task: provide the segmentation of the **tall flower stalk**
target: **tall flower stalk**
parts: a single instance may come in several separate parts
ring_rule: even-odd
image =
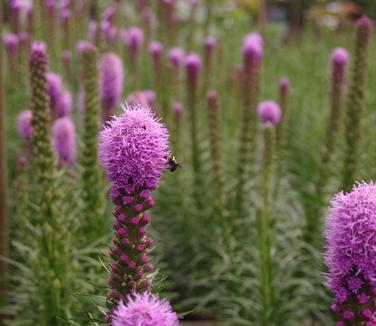
[[[336,326],[345,326],[358,325],[373,326],[376,322],[375,313],[376,281],[376,245],[374,233],[376,221],[374,213],[376,209],[376,186],[372,184],[361,183],[353,187],[352,191],[348,193],[339,192],[332,201],[326,221],[326,240],[325,263],[329,271],[326,275],[327,279],[326,285],[330,287],[335,297],[331,308],[338,318]]]
[[[271,199],[272,171],[275,148],[275,128],[279,122],[281,117],[281,112],[279,106],[273,101],[260,102],[258,109],[258,113],[263,124],[264,143],[263,162],[262,206],[262,210],[257,221],[259,233],[259,243],[261,274],[261,290],[262,314],[262,326],[270,325],[273,319],[274,299],[274,295],[272,275],[271,246],[270,223]]]
[[[360,153],[361,135],[361,121],[363,116],[366,85],[368,70],[368,65],[369,49],[373,26],[372,22],[368,17],[364,16],[357,21],[356,28],[355,47],[352,76],[351,82],[347,99],[345,123],[345,144],[344,167],[342,185],[343,190],[350,190],[353,183],[357,176]]]
[[[100,219],[100,210],[101,206],[99,193],[97,189],[100,179],[98,157],[98,144],[97,138],[99,130],[99,96],[97,50],[95,46],[85,41],[81,48],[82,72],[84,91],[84,104],[85,108],[84,117],[83,151],[82,160],[83,173],[82,177],[85,207],[85,222],[89,230],[94,234],[101,229],[103,223]]]
[[[199,87],[199,80],[201,68],[201,59],[196,53],[192,53],[187,55],[185,65],[186,69],[187,87],[187,107],[190,113],[190,127],[192,146],[192,163],[194,175],[194,195],[197,205],[200,206],[201,204],[200,196],[201,178],[201,164],[199,146],[198,136],[199,126],[199,107],[198,103]]]
[[[243,55],[243,66],[242,81],[243,95],[242,118],[240,134],[240,144],[238,158],[238,164],[237,168],[238,174],[237,188],[236,195],[237,206],[241,211],[243,204],[245,191],[246,181],[249,176],[250,165],[251,163],[257,124],[256,113],[257,100],[258,96],[261,62],[263,54],[263,41],[260,35],[256,34],[251,34],[246,36],[242,49]]]
[[[64,300],[68,284],[65,279],[67,272],[67,255],[69,250],[66,227],[62,221],[61,202],[57,187],[55,158],[53,154],[50,135],[50,116],[46,74],[47,68],[47,57],[45,45],[41,43],[34,43],[31,51],[30,60],[31,101],[32,119],[32,139],[34,154],[33,158],[36,171],[36,176],[39,212],[38,222],[40,223],[41,234],[38,245],[38,264],[33,267],[37,276],[36,283],[41,294],[42,304],[38,315],[40,325],[62,325],[67,312],[63,310],[61,304]]]
[[[277,140],[276,145],[277,155],[280,160],[284,154],[282,153],[286,148],[288,140],[288,135],[289,113],[289,101],[290,85],[288,77],[281,77],[279,84],[279,103],[282,113],[281,122],[278,126],[277,131]]]
[[[346,50],[342,48],[337,48],[333,51],[331,59],[332,61],[331,86],[331,99],[330,110],[325,140],[325,145],[322,151],[316,175],[315,184],[314,183],[315,199],[311,210],[307,215],[307,221],[305,237],[306,241],[310,243],[315,239],[319,223],[318,218],[320,218],[320,209],[322,206],[324,188],[327,183],[330,176],[330,169],[328,168],[334,150],[336,145],[337,133],[341,122],[343,102],[346,84],[346,71],[348,60],[348,54]]]
[[[123,114],[110,122],[100,134],[100,160],[107,173],[108,177],[112,183],[111,198],[115,206],[113,213],[116,219],[113,226],[114,233],[113,244],[110,254],[113,261],[110,269],[111,274],[108,283],[111,289],[107,298],[109,313],[106,320],[111,320],[114,309],[120,301],[127,302],[127,296],[146,291],[151,291],[151,278],[146,274],[155,268],[149,261],[149,254],[153,241],[146,233],[146,227],[150,220],[150,216],[146,213],[155,203],[151,196],[152,191],[156,189],[162,173],[168,166],[169,149],[168,144],[168,133],[164,125],[157,121],[151,111],[143,106],[132,105],[123,108]]]

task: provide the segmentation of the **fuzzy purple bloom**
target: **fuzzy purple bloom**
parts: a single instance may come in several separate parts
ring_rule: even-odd
[[[286,77],[282,77],[279,82],[280,95],[281,93],[284,97],[288,92],[289,86],[289,79]]]
[[[163,47],[161,43],[157,41],[152,41],[149,45],[149,49],[148,47],[149,52],[153,57],[156,56],[160,56],[163,50]]]
[[[72,107],[72,98],[71,93],[67,90],[63,90],[60,96],[56,106],[56,116],[60,118],[61,117],[67,116],[70,115]]]
[[[177,314],[173,311],[169,302],[153,294],[146,292],[128,297],[126,305],[122,302],[120,302],[113,315],[111,323],[112,326],[178,326],[179,324]]]
[[[129,46],[131,59],[132,63],[134,63],[138,60],[139,52],[144,40],[144,33],[142,29],[138,27],[132,27],[128,29],[127,38],[127,42],[128,46]]]
[[[32,122],[32,111],[30,110],[25,110],[18,114],[17,119],[17,129],[19,134],[22,139],[28,141],[31,139],[33,130],[31,120]]]
[[[217,44],[217,41],[215,37],[213,36],[208,36],[205,40],[205,50],[206,56],[207,58],[211,58],[213,54],[213,52]]]
[[[105,53],[102,57],[100,61],[100,95],[103,111],[103,117],[107,120],[114,112],[115,107],[119,104],[121,95],[123,90],[124,76],[124,72],[122,60],[114,53]]]
[[[30,56],[30,62],[38,61],[39,62],[47,62],[47,56],[46,47],[45,43],[41,42],[33,42]]]
[[[255,33],[250,33],[252,34],[249,34],[245,37],[242,49],[245,64],[248,61],[253,60],[257,62],[258,62],[262,59],[263,55],[263,40],[261,36],[259,34]]]
[[[348,52],[346,49],[338,47],[339,48],[334,49],[333,53],[332,51],[332,56],[331,56],[333,64],[340,65],[346,65],[348,62],[349,57]]]
[[[346,72],[349,56],[347,50],[342,48],[336,48],[332,53],[331,57],[332,65],[332,77],[336,83],[340,84],[343,88],[345,82]]]
[[[8,55],[10,59],[13,59],[17,53],[17,51],[19,43],[19,39],[17,35],[12,33],[6,33],[4,36],[4,41],[5,47],[7,51]]]
[[[68,165],[66,166],[71,166],[75,163],[76,159],[76,140],[75,129],[74,125],[72,121],[69,117],[63,117],[56,120],[53,125],[52,130],[53,145],[56,152],[59,158],[59,163]]]
[[[52,112],[54,116],[57,116],[58,108],[59,103],[61,95],[63,91],[63,87],[61,77],[57,74],[52,72],[48,72],[46,78],[47,76],[47,91],[50,98],[50,104]]]
[[[190,85],[196,85],[198,81],[199,75],[201,69],[201,65],[202,65],[200,57],[195,53],[191,53],[187,55],[185,63],[188,81],[189,81]]]
[[[123,106],[123,114],[110,121],[105,129],[101,131],[99,148],[100,150],[100,160],[107,173],[109,180],[114,181],[119,185],[127,185],[130,180],[133,184],[141,186],[149,183],[158,181],[162,172],[166,167],[166,158],[169,154],[168,143],[168,133],[166,128],[159,121],[155,119],[151,111],[147,108],[140,105],[131,105],[127,107]]]
[[[374,301],[368,298],[375,298],[376,292],[376,237],[374,236],[376,228],[376,184],[360,183],[354,187],[350,193],[339,192],[332,201],[326,221],[326,248],[324,260],[329,270],[327,276],[327,285],[331,287],[335,297],[332,309],[343,319],[342,324],[347,325],[357,324],[374,325],[375,321],[373,315],[375,311]],[[371,310],[371,315],[367,310],[365,314],[360,314],[367,309]]]
[[[76,48],[79,54],[80,52],[80,54],[84,51],[90,49],[95,49],[95,46],[90,42],[86,40],[79,40],[76,44]]]
[[[183,106],[181,102],[174,102],[173,106],[174,118],[174,119],[177,124],[180,122],[183,112]]]
[[[23,31],[23,32],[18,33],[19,46],[20,45],[22,46],[27,44],[29,40],[29,36],[28,33]]]
[[[185,55],[185,53],[183,49],[176,47],[169,50],[168,57],[170,64],[175,68],[176,68],[180,67],[183,62]]]
[[[265,124],[268,123],[274,126],[274,127],[277,126],[281,118],[281,111],[279,106],[276,102],[272,101],[262,101],[264,102],[260,102],[258,108],[257,107],[257,112],[261,120],[261,122]]]

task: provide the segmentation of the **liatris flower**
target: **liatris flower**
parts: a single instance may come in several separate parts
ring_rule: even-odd
[[[94,236],[102,226],[103,220],[101,220],[99,211],[101,206],[99,193],[96,188],[100,182],[97,150],[97,137],[99,130],[98,119],[99,121],[99,93],[97,51],[96,47],[89,42],[81,43],[80,52],[81,58],[82,78],[84,97],[84,116],[83,149],[82,161],[83,173],[82,177],[85,203],[86,207],[85,212],[85,221],[88,232]]]
[[[107,53],[102,56],[100,63],[100,95],[102,107],[102,121],[104,122],[108,120],[114,113],[115,107],[119,104],[121,95],[123,90],[123,83],[124,79],[123,64],[121,59],[114,53]]]
[[[125,300],[129,294],[150,290],[151,281],[145,274],[153,269],[153,265],[148,262],[148,255],[152,241],[145,233],[145,227],[150,220],[150,216],[144,212],[154,205],[154,201],[151,197],[151,193],[157,186],[162,173],[167,167],[167,158],[169,154],[168,141],[168,132],[164,125],[157,121],[150,110],[140,105],[123,106],[123,114],[110,121],[100,133],[99,155],[101,162],[107,173],[109,180],[113,182],[111,196],[115,205],[114,214],[116,218],[114,225],[115,236],[113,240],[114,246],[110,254],[113,260],[109,282],[112,289],[108,295],[108,306],[111,312],[121,300]]]
[[[31,90],[32,130],[32,141],[35,157],[35,162],[37,175],[38,191],[40,197],[41,217],[49,219],[56,216],[56,209],[55,204],[56,194],[54,186],[55,178],[55,173],[54,158],[51,145],[50,136],[50,116],[46,74],[47,64],[47,57],[45,45],[42,43],[33,43],[30,58]]]
[[[346,69],[348,61],[348,52],[342,48],[336,48],[333,52],[331,58],[332,63],[331,84],[331,102],[329,119],[326,132],[325,147],[321,155],[320,165],[316,182],[316,191],[319,195],[321,188],[325,185],[324,183],[328,178],[327,172],[329,172],[327,168],[331,156],[336,144],[336,134],[340,124],[341,119],[342,107],[345,89]]]
[[[76,159],[76,141],[75,128],[73,123],[70,117],[63,117],[56,120],[53,125],[52,130],[52,136],[54,149],[57,154],[59,158],[59,163],[62,165],[66,164],[67,166],[71,166],[75,163]]]
[[[275,128],[279,122],[281,118],[281,111],[277,103],[273,101],[264,101],[260,103],[258,107],[257,112],[261,120],[261,122],[265,124],[268,123],[274,126]]]
[[[154,91],[150,90],[143,90],[145,91],[136,92],[129,94],[127,98],[127,103],[136,105],[139,104],[153,108],[155,100],[156,100],[156,95]]]
[[[17,129],[19,134],[21,138],[27,142],[31,140],[33,128],[32,127],[32,111],[30,110],[25,110],[20,113],[17,117]]]
[[[60,13],[60,19],[62,27],[64,42],[64,46],[67,48],[71,47],[70,46],[70,29],[69,25],[71,17],[71,13],[69,9],[67,8],[63,8]]]
[[[9,63],[10,64],[14,64],[16,59],[18,47],[19,45],[19,40],[17,35],[12,33],[6,33],[4,36],[4,44],[7,52]]]
[[[113,24],[115,19],[116,13],[116,8],[114,4],[110,4],[105,10],[103,13],[103,21],[106,21],[110,23],[111,24]]]
[[[157,296],[147,292],[128,297],[126,305],[122,302],[119,303],[112,317],[111,325],[114,326],[177,326],[179,325],[177,314],[172,310],[170,303],[165,300],[161,299]]]
[[[353,187],[350,193],[339,192],[332,201],[326,221],[326,249],[324,259],[329,271],[326,275],[327,279],[327,284],[332,290],[335,296],[332,308],[340,320],[335,324],[339,326],[362,325],[373,326],[376,322],[375,314],[376,278],[376,244],[374,234],[376,226],[375,212],[376,208],[376,186],[372,183],[361,183]]]
[[[72,56],[72,52],[68,50],[65,50],[63,53],[62,58],[63,62],[64,70],[68,79],[70,80],[71,78],[71,70]]]
[[[88,29],[88,40],[91,42],[95,43],[97,39],[97,34],[98,26],[97,22],[92,20],[92,21],[89,22]]]
[[[261,215],[257,220],[259,233],[259,246],[261,273],[261,292],[262,314],[262,325],[268,325],[273,324],[272,315],[273,317],[272,310],[274,306],[273,293],[272,267],[270,247],[271,240],[270,233],[270,211],[271,199],[270,197],[272,181],[272,173],[274,150],[274,146],[275,128],[278,124],[281,116],[281,112],[278,104],[272,101],[264,101],[259,104],[257,112],[263,125],[264,133],[263,175],[263,180],[262,193],[263,203]]]
[[[196,199],[198,207],[201,202],[200,199],[199,191],[201,184],[201,168],[199,148],[198,140],[199,120],[199,114],[197,104],[197,100],[199,88],[199,79],[201,68],[201,59],[196,53],[192,53],[187,55],[185,63],[186,72],[187,80],[187,100],[188,98],[187,107],[189,108],[191,115],[190,113],[192,148],[192,163],[193,167],[195,184],[194,191],[194,195]]]
[[[282,116],[280,125],[278,126],[277,135],[278,133],[277,142],[277,151],[279,157],[281,155],[280,151],[284,149],[287,145],[288,137],[288,125],[289,117],[288,106],[289,84],[289,80],[287,77],[283,77],[280,79],[279,86],[280,105],[282,112]]]
[[[185,53],[183,49],[175,47],[175,48],[170,49],[168,53],[168,58],[171,68],[172,76],[171,85],[172,89],[171,94],[175,94],[176,98],[180,98],[180,75],[179,77],[180,68],[184,61],[185,55]]]
[[[358,20],[356,28],[356,39],[352,77],[347,100],[345,127],[345,142],[346,146],[345,150],[344,169],[342,184],[344,190],[349,190],[356,177],[360,155],[359,151],[361,136],[361,122],[363,113],[363,109],[365,97],[366,83],[368,71],[368,55],[373,25],[372,21],[368,17],[364,16]]]
[[[263,42],[261,36],[257,34],[250,34],[245,37],[242,49],[243,55],[243,64],[242,81],[243,95],[242,122],[240,134],[240,141],[238,165],[237,169],[238,173],[237,194],[237,201],[239,209],[242,209],[245,189],[245,181],[248,177],[254,144],[254,140],[256,132],[256,108],[259,90],[261,61],[263,54]]]
[[[216,91],[210,91],[207,96],[207,104],[208,118],[210,141],[210,148],[213,171],[214,182],[218,193],[218,197],[220,201],[222,200],[224,195],[223,190],[223,173],[222,168],[221,157],[220,153],[221,139],[220,135],[221,133],[220,116],[219,99],[218,95]]]
[[[169,50],[168,57],[170,63],[174,71],[178,71],[179,67],[182,65],[185,55],[185,53],[183,49],[175,47]]]
[[[72,100],[71,93],[67,90],[63,90],[58,101],[56,108],[56,117],[60,118],[66,116],[70,115],[72,107]]]
[[[208,36],[205,40],[205,61],[207,65],[211,66],[214,50],[217,44],[217,41],[215,37],[213,36]]]
[[[183,106],[181,102],[174,102],[173,107],[174,116],[174,120],[177,126],[179,127],[183,112]]]
[[[47,81],[48,89],[47,87],[48,94],[50,98],[50,108],[54,119],[56,116],[57,109],[61,94],[62,94],[63,88],[61,77],[57,74],[52,72],[48,72],[47,75]]]
[[[157,90],[157,94],[160,90],[161,74],[162,73],[161,68],[162,55],[163,47],[161,43],[156,41],[152,41],[149,46],[149,52],[152,58],[153,62],[155,82],[155,89]]]
[[[141,47],[143,43],[144,38],[144,34],[142,29],[138,27],[132,27],[128,29],[128,37],[127,41],[129,48],[130,52],[131,64],[133,65],[137,64]]]

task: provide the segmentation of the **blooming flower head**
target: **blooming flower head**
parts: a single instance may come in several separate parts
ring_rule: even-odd
[[[156,56],[160,56],[162,52],[163,48],[162,44],[160,42],[156,41],[152,41],[149,46],[149,52],[153,57]]]
[[[208,36],[205,40],[205,46],[209,48],[214,48],[216,46],[217,42],[216,38],[213,36]]]
[[[177,123],[180,121],[183,113],[183,106],[181,102],[174,102],[173,106],[174,118]]]
[[[264,124],[268,123],[275,127],[279,122],[281,118],[281,111],[279,106],[276,102],[272,101],[262,101],[264,102],[260,102],[260,103],[257,110],[259,116],[261,120]]]
[[[201,61],[200,57],[195,53],[191,53],[187,55],[185,63],[188,81],[193,85],[197,83],[202,64]]]
[[[51,98],[56,98],[61,94],[62,90],[63,90],[61,77],[57,74],[52,72],[48,72],[47,75],[47,87],[48,93]]]
[[[283,96],[284,95],[288,92],[289,86],[289,79],[286,77],[282,77],[280,80],[279,84],[280,92]]]
[[[161,299],[157,296],[148,292],[127,297],[127,304],[120,302],[114,313],[113,313],[111,325],[114,326],[178,326],[179,324],[178,318],[168,301]]]
[[[257,62],[261,60],[263,55],[263,40],[261,36],[256,33],[252,33],[245,36],[243,45],[242,49],[243,55],[245,61],[252,59],[256,61]]]
[[[174,67],[179,67],[182,63],[184,59],[185,53],[183,49],[177,47],[169,49],[168,57],[170,64]]]
[[[25,110],[20,113],[17,117],[17,129],[19,134],[22,139],[26,140],[30,140],[32,136],[32,131],[33,131],[31,122],[32,120],[32,111],[30,110]]]
[[[53,145],[56,153],[58,154],[60,164],[65,164],[69,166],[72,166],[76,160],[76,141],[75,128],[73,123],[70,117],[63,117],[56,120],[53,125],[52,130]]]
[[[107,111],[108,115],[112,115],[115,107],[119,104],[121,95],[123,90],[123,86],[124,76],[122,60],[114,53],[107,53],[102,56],[100,63],[100,95],[103,109]]]
[[[339,192],[332,201],[326,221],[326,242],[325,263],[329,270],[327,275],[328,283],[335,295],[334,303],[332,310],[338,313],[344,320],[342,325],[347,325],[345,321],[350,321],[357,317],[357,321],[371,322],[375,322],[372,318],[375,309],[372,300],[376,294],[376,237],[374,236],[376,228],[376,185],[372,184],[362,183],[355,186],[350,193]],[[372,309],[371,314],[364,314],[365,310]],[[363,315],[357,316],[359,312]]]
[[[349,57],[347,50],[343,48],[338,47],[337,49],[336,47],[332,53],[332,56],[331,56],[333,64],[340,65],[346,65],[348,61]]]
[[[142,186],[149,183],[154,183],[158,181],[162,172],[166,167],[167,162],[166,160],[169,153],[168,144],[168,132],[164,125],[157,120],[149,108],[141,105],[131,105],[127,106],[123,106],[123,113],[120,117],[116,117],[108,123],[104,130],[101,131],[100,135],[99,154],[101,162],[106,171],[110,181],[114,181],[119,185],[133,184],[137,186]]]
[[[56,115],[59,117],[61,117],[69,115],[71,113],[72,105],[72,100],[71,93],[67,90],[63,90],[59,98],[56,108]]]
[[[4,43],[6,48],[8,52],[10,57],[12,57],[16,54],[19,43],[19,39],[17,35],[12,33],[6,33],[4,36]]]
[[[127,38],[127,43],[129,47],[131,52],[131,56],[135,59],[138,55],[140,49],[144,40],[144,33],[142,29],[138,27],[132,27],[128,29]]]

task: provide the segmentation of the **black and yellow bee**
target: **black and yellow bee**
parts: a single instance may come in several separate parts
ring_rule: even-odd
[[[181,166],[177,161],[174,155],[170,154],[171,155],[168,155],[166,159],[167,159],[168,166],[170,171],[173,172],[177,170],[177,168],[181,168]]]

